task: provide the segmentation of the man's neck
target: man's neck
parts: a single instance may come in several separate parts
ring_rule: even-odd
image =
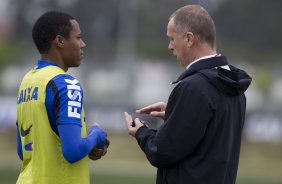
[[[200,61],[200,60],[209,58],[217,56],[219,54],[212,54],[210,55],[206,55],[197,59],[193,61],[189,64],[188,65],[186,68],[187,69],[192,65],[198,61]]]
[[[204,57],[216,55],[217,53],[216,49],[212,49],[209,45],[205,44],[200,44],[202,45],[198,45],[192,50],[191,51],[192,55],[190,55],[189,61],[190,61],[187,66],[186,68],[193,63],[201,58],[205,58]]]
[[[57,63],[60,68],[62,68],[65,72],[69,69],[66,67],[65,67],[63,63],[61,58],[53,55],[51,54],[41,54],[41,60],[47,61],[47,62],[49,61]]]

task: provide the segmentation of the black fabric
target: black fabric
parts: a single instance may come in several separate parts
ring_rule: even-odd
[[[200,60],[201,61],[195,62],[198,64],[194,64],[188,69],[190,70],[184,70],[186,71],[182,73],[176,81],[172,82],[174,84],[178,83],[180,81],[190,75],[194,74],[194,73],[199,71],[200,70],[208,69],[213,68],[220,66],[228,65],[228,64],[227,60],[225,56],[216,56],[218,57],[214,57]]]
[[[59,136],[58,127],[57,128],[58,124],[58,123],[60,120],[60,100],[57,86],[56,85],[53,80],[50,80],[47,85],[48,86],[51,88],[54,95],[55,111],[55,121],[52,121],[52,117],[47,112],[50,124],[51,127],[54,132]]]
[[[244,122],[246,107],[246,101],[244,92],[249,86],[251,79],[245,72],[234,67],[230,66],[231,71],[219,68],[221,66],[229,64],[224,56],[220,56],[199,61],[194,64],[179,77],[178,82],[169,97],[163,125],[156,131],[143,126],[136,133],[136,138],[139,145],[146,155],[151,164],[158,168],[157,179],[157,184],[234,184],[236,180],[240,149],[241,135]]]

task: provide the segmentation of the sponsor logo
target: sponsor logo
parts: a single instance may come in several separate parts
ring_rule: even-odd
[[[18,97],[17,104],[24,103],[22,102],[27,102],[33,100],[38,100],[38,87],[27,87],[29,88],[23,89],[19,92]]]
[[[65,81],[67,84],[68,93],[67,94],[69,99],[68,104],[68,117],[80,118],[81,116],[81,111],[80,113],[82,97],[81,91],[81,87],[78,84],[80,83],[75,79],[73,80],[65,79]]]
[[[32,126],[31,124],[28,129],[24,130],[23,127],[21,127],[20,132],[21,136],[24,137],[29,134]]]
[[[24,147],[26,151],[32,151],[33,149],[33,143],[31,142],[26,144],[25,143]]]

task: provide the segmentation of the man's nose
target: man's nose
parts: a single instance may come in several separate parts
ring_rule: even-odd
[[[81,47],[83,48],[87,47],[86,46],[85,42],[83,41],[82,40]]]
[[[170,41],[169,43],[168,48],[169,51],[173,51],[173,45]]]

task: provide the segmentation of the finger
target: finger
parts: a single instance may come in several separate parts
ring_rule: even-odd
[[[136,113],[142,114],[143,113],[150,114],[150,112],[155,111],[159,111],[161,110],[161,106],[160,102],[158,102],[153,104],[152,104],[142,108],[138,110],[136,110]]]
[[[100,149],[102,150],[99,150],[99,154],[97,155],[102,156],[104,155],[104,149]]]
[[[97,156],[89,155],[87,156],[92,160],[96,160],[101,159],[101,156]]]
[[[162,116],[164,113],[163,112],[153,111],[149,114],[152,116]]]
[[[130,115],[126,112],[124,112],[126,123],[128,127],[130,127],[133,120],[132,121],[132,116]]]
[[[126,112],[124,112],[126,125],[129,132],[133,131],[132,130],[132,126],[131,125],[132,121],[132,117]]]
[[[134,122],[140,124],[138,123],[142,123],[141,122],[139,118],[135,118]]]
[[[150,114],[151,116],[156,117],[164,118],[165,114],[166,113],[162,112],[152,111]]]
[[[131,122],[132,120],[132,116],[130,115],[126,112],[124,112],[125,117],[126,121],[127,121]]]
[[[135,121],[134,119],[136,129],[137,129],[145,124],[141,121],[140,120],[139,118],[135,118]]]
[[[141,123],[147,127],[149,127],[147,123],[145,121],[141,121]]]
[[[105,146],[103,150],[102,156],[106,155],[107,151],[107,147]]]
[[[103,153],[103,149],[96,149],[98,148],[94,149],[93,154],[95,156],[101,156]]]
[[[110,142],[107,138],[106,140],[106,144],[104,145],[108,148],[110,144]]]
[[[151,105],[144,107],[140,109],[136,110],[136,113],[141,114],[143,113],[148,114],[152,111],[152,109]]]

